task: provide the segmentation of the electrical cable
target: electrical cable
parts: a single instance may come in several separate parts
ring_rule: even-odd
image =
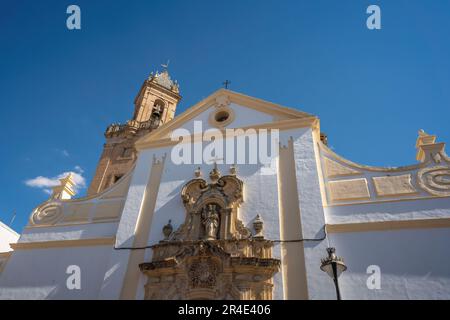
[[[317,242],[325,240],[327,237],[326,225],[324,225],[322,229],[324,233],[323,237],[319,238],[304,238],[300,239],[280,240],[270,240],[271,242],[278,243],[289,243],[304,242],[313,241],[313,242],[317,241]],[[155,245],[148,245],[150,246],[136,247],[114,247],[114,250],[143,250],[148,249],[154,246]]]
[[[323,229],[324,234],[323,237],[319,238],[304,238],[300,239],[284,240],[271,240],[272,242],[279,243],[291,243],[296,242],[315,241],[322,241],[326,239],[327,237],[326,225],[324,225],[322,229]]]

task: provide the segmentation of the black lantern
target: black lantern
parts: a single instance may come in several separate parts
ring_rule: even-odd
[[[338,278],[342,272],[344,272],[347,268],[342,258],[336,256],[335,252],[335,248],[329,247],[331,248],[327,248],[328,256],[327,258],[321,260],[321,264],[320,269],[328,274],[333,280],[336,288],[337,300],[341,300],[341,296],[339,287]]]

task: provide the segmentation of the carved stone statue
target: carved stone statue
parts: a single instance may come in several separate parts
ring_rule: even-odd
[[[205,233],[204,234],[204,239],[207,240],[213,240],[217,239],[217,233],[219,225],[219,216],[218,209],[217,205],[213,204],[209,204],[203,209],[202,214],[202,225],[203,223]]]
[[[195,178],[188,182],[181,190],[182,201],[186,211],[185,221],[174,231],[170,221],[163,229],[164,239],[151,247],[153,251],[151,262],[140,263],[139,267],[147,277],[145,288],[145,299],[244,299],[272,299],[274,274],[280,270],[281,261],[272,257],[273,242],[263,237],[263,222],[260,216],[253,221],[254,236],[238,217],[238,209],[243,200],[243,183],[237,176],[235,170],[230,170],[230,175],[221,176],[216,165],[211,173],[209,183],[201,177],[200,169],[196,170]]]

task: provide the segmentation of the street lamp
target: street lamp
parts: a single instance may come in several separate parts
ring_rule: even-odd
[[[321,260],[321,264],[320,269],[328,274],[333,280],[336,288],[337,300],[341,300],[340,290],[339,287],[338,278],[342,272],[344,272],[347,268],[344,261],[341,257],[337,257],[335,253],[335,248],[331,247],[327,248],[328,256],[327,258]]]

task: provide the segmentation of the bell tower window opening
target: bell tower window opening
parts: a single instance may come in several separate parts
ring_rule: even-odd
[[[154,102],[154,103],[152,111],[152,118],[157,119],[161,119],[165,104],[162,100],[158,99]]]
[[[102,190],[104,190],[112,186],[118,182],[123,176],[123,174],[113,174],[111,175],[110,175],[107,181],[107,183],[103,186]]]
[[[118,175],[114,175],[112,180],[112,184],[114,184],[120,180],[120,179],[124,176],[120,174]]]
[[[181,98],[178,83],[170,78],[169,73],[166,66],[163,72],[152,73],[144,81],[137,95],[134,99],[134,111],[131,119],[122,123],[111,123],[106,129],[104,133],[107,142],[104,146],[104,149],[97,166],[95,173],[88,190],[88,195],[90,196],[98,193],[110,186],[113,180],[113,175],[117,172],[126,172],[131,169],[136,160],[136,150],[125,151],[124,148],[131,146],[143,135],[157,128],[162,124],[174,118],[176,107]]]

